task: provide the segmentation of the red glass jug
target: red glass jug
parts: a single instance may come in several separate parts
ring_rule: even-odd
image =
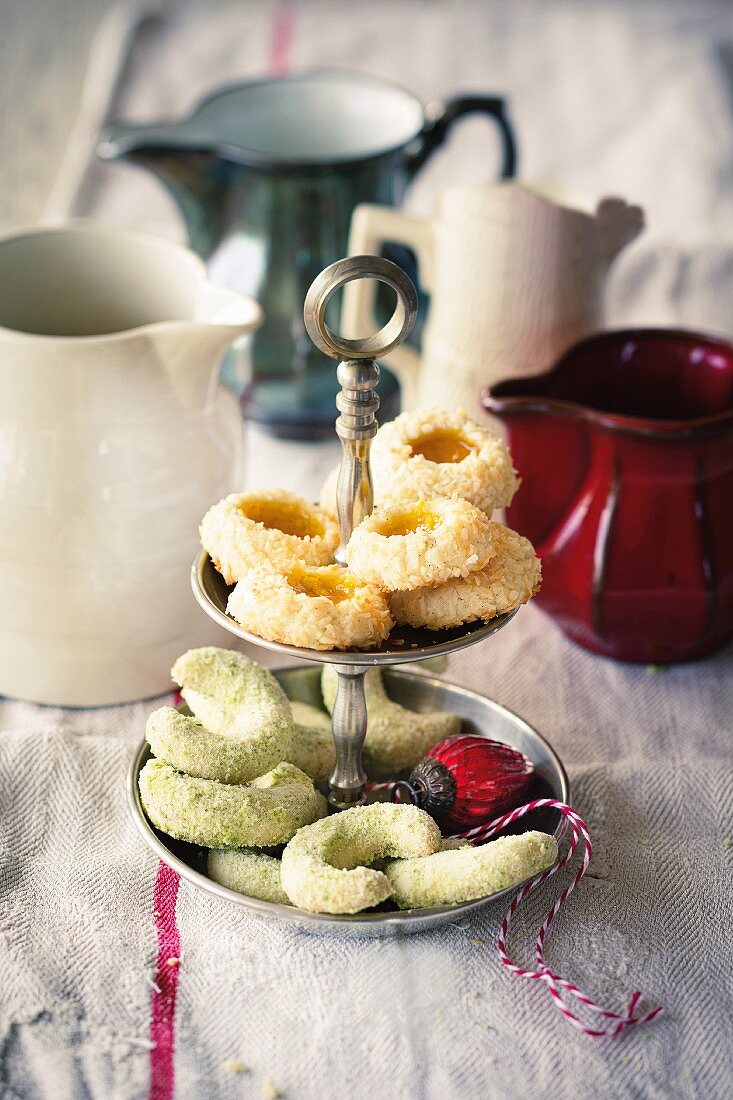
[[[733,345],[691,332],[647,329],[610,332],[586,339],[569,350],[551,371],[535,377],[503,381],[482,393],[484,409],[507,422],[510,449],[524,481],[508,513],[509,524],[532,540],[543,563],[543,587],[536,601],[574,641],[597,653],[623,660],[656,663],[694,659],[717,649],[733,636]]]

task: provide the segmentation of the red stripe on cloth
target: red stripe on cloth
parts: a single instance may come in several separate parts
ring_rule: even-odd
[[[150,1040],[152,1044],[150,1055],[150,1083],[149,1100],[172,1100],[174,1087],[175,1011],[179,977],[180,938],[176,920],[176,905],[180,880],[177,873],[161,861],[158,867],[154,890],[154,904],[153,908],[158,945],[155,984],[151,1003]]]
[[[279,4],[273,12],[270,31],[270,55],[268,67],[268,72],[271,77],[284,77],[291,71],[291,52],[295,23],[295,14],[289,4]]]

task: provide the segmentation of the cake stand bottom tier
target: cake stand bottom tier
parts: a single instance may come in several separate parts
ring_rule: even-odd
[[[142,837],[157,856],[194,887],[247,910],[251,915],[262,919],[290,921],[315,932],[382,937],[399,936],[440,927],[513,892],[516,887],[460,905],[401,911],[389,906],[348,916],[309,913],[298,908],[263,901],[241,894],[215,883],[205,875],[207,850],[174,839],[155,829],[146,818],[140,801],[138,779],[140,771],[151,754],[147,743],[143,742],[134,757],[128,776],[128,798],[131,814]],[[528,798],[549,797],[567,802],[569,798],[568,779],[561,761],[548,743],[522,719],[497,703],[461,687],[416,673],[389,669],[384,670],[385,685],[390,696],[397,702],[415,711],[451,711],[461,716],[465,731],[502,741],[522,751],[535,764],[536,780]],[[272,671],[291,699],[321,705],[320,669],[299,666]],[[559,836],[561,820],[557,811],[546,810],[527,815],[514,829],[519,832],[535,828]]]

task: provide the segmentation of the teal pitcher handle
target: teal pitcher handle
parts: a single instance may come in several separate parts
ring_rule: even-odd
[[[421,148],[409,158],[408,169],[410,176],[414,176],[425,163],[434,150],[444,142],[453,123],[465,116],[473,114],[484,114],[493,119],[499,128],[502,142],[502,164],[500,174],[501,179],[513,178],[516,174],[517,164],[517,151],[515,135],[507,113],[506,101],[501,97],[482,95],[452,97],[444,104],[436,115],[427,122],[418,139],[421,143]]]

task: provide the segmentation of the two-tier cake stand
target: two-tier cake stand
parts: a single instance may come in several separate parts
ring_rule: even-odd
[[[193,562],[192,585],[195,597],[206,613],[235,636],[280,654],[334,666],[339,678],[332,718],[337,763],[330,779],[329,803],[335,812],[362,803],[367,779],[362,764],[362,748],[368,725],[364,685],[365,675],[372,666],[387,668],[386,683],[394,696],[414,709],[449,709],[458,711],[472,731],[503,740],[520,749],[534,761],[542,793],[566,801],[569,793],[564,768],[548,744],[519,717],[481,696],[422,676],[389,671],[390,667],[453,653],[493,635],[508,623],[516,612],[438,632],[397,626],[378,649],[322,651],[268,641],[246,630],[226,613],[229,588],[205,551]],[[341,360],[336,371],[341,388],[336,403],[340,414],[335,427],[344,449],[336,491],[341,542],[335,558],[343,566],[343,551],[354,527],[373,509],[373,495],[369,459],[370,444],[377,430],[378,397],[375,391],[380,372],[375,360],[385,356],[408,336],[417,315],[417,296],[411,281],[397,265],[376,256],[360,256],[336,261],[316,278],[307,295],[304,311],[307,332],[317,347],[330,357]],[[364,913],[351,918],[314,914],[245,897],[205,879],[188,861],[176,857],[177,843],[158,836],[154,846],[161,856],[203,889],[254,908],[311,923],[344,926],[342,930],[378,935],[412,931],[430,925],[441,924],[490,899],[485,899],[462,906],[403,912]],[[326,323],[326,308],[333,295],[352,279],[371,278],[386,284],[397,294],[393,316],[376,335],[360,339],[346,339],[336,334]],[[316,702],[314,670],[285,669],[276,673],[288,693]],[[156,836],[144,816],[137,791],[137,776],[147,754],[143,746],[131,771],[129,790],[134,816],[148,843]],[[557,813],[525,822],[525,827],[556,828]]]
[[[377,430],[379,368],[375,360],[387,355],[407,337],[417,317],[417,296],[412,282],[398,266],[380,257],[362,256],[340,260],[325,269],[312,284],[304,305],[305,326],[313,343],[329,357],[340,360],[336,374],[341,387],[336,403],[340,414],[335,426],[344,451],[336,490],[341,543],[336,553],[337,563],[344,565],[343,552],[354,527],[372,511],[373,497],[369,458],[370,444]],[[331,778],[329,801],[335,809],[345,809],[362,801],[366,777],[360,760],[367,726],[364,680],[368,668],[423,660],[442,654],[449,654],[497,632],[514,614],[499,616],[488,623],[476,622],[466,627],[440,632],[397,629],[378,650],[319,651],[266,641],[242,628],[226,612],[228,588],[205,551],[194,565],[192,580],[195,597],[210,616],[240,638],[283,654],[334,666],[338,674],[338,689],[332,715],[337,764]],[[362,339],[344,339],[330,330],[325,319],[328,302],[348,281],[361,278],[377,279],[393,289],[398,299],[392,317],[376,335]]]

